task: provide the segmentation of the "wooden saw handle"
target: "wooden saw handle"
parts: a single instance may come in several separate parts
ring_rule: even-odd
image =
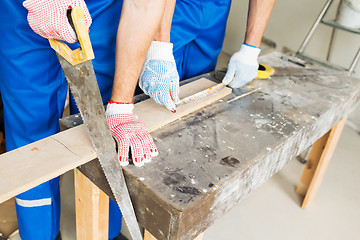
[[[68,45],[61,41],[53,39],[49,39],[50,44],[52,48],[72,65],[76,65],[92,59],[94,59],[94,55],[90,40],[83,10],[78,6],[71,9],[71,17],[74,28],[79,42],[80,48],[73,50],[70,49]]]

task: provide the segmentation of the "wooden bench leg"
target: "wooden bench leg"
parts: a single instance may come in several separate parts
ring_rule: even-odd
[[[76,217],[76,230],[77,240],[108,240],[108,224],[109,202],[109,197],[103,192],[86,177],[76,169],[74,170],[75,180],[75,195]]]
[[[296,191],[299,195],[304,196],[304,199],[301,208],[305,209],[306,207],[315,197],[325,173],[330,160],[333,154],[341,134],[347,118],[344,118],[328,132],[314,143],[308,158],[306,165],[299,183],[297,187]]]
[[[157,240],[152,234],[145,229],[144,238],[144,240]],[[203,233],[201,234],[197,237],[193,240],[202,240],[203,238]]]
[[[144,240],[157,240],[152,234],[145,229],[144,236]]]

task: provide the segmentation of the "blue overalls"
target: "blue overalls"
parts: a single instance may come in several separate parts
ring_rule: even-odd
[[[0,9],[0,90],[4,105],[6,144],[7,150],[9,151],[57,133],[60,129],[58,120],[62,117],[67,91],[67,84],[54,50],[50,48],[48,40],[38,36],[29,26],[27,20],[27,11],[22,5],[23,0],[2,1]],[[20,235],[23,240],[54,240],[59,232],[60,208],[59,176],[19,195],[15,199]],[[122,6],[122,0],[86,0],[87,5],[93,20],[93,24],[90,28],[90,36],[95,54],[93,64],[104,104],[110,99],[114,70],[116,34]],[[110,200],[109,231],[109,239],[114,238],[119,234],[121,227],[121,213],[116,203]],[[71,111],[77,111],[72,102]]]
[[[173,51],[179,75],[181,80],[185,79],[214,70],[217,62],[217,58],[222,48],[226,27],[227,20],[231,4],[231,0],[177,0],[173,17],[171,31],[171,41],[173,44]]]

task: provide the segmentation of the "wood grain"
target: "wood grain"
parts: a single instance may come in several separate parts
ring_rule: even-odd
[[[8,237],[18,229],[18,225],[15,207],[15,202],[14,198],[8,200],[1,204],[0,205],[0,233],[3,234],[3,237]]]
[[[331,130],[328,132],[320,138],[312,145],[309,156],[308,155],[307,161],[300,180],[296,189],[296,193],[303,197],[305,197],[305,196],[313,177],[320,160],[321,156],[322,155],[329,136]]]
[[[345,125],[347,118],[344,118],[326,134],[320,139],[318,143],[314,145],[309,156],[309,159],[305,167],[304,171],[297,189],[297,193],[305,196],[304,200],[301,206],[304,210],[310,202],[314,199],[317,193],[330,161],[340,137],[343,129]]]
[[[210,95],[210,96],[203,98],[197,100],[177,107],[177,112],[173,113],[168,110],[151,99],[141,102],[135,105],[134,112],[145,124],[149,131],[149,132],[153,132],[169,123],[170,123],[179,119],[182,117],[187,115],[226,96],[230,94],[232,90],[228,86],[219,91]],[[213,82],[205,78],[203,78],[193,82],[185,85],[181,87],[179,97],[181,99],[185,97],[201,91],[215,85]]]
[[[74,172],[75,188],[76,221],[76,230],[77,240],[108,240],[108,223],[109,221],[108,214],[102,214],[104,213],[108,213],[109,209],[109,197],[97,187],[86,177],[79,171],[75,170]]]
[[[69,131],[65,131],[25,146],[9,152],[0,155],[0,174],[2,177],[0,180],[0,203],[5,201],[16,195],[32,188],[40,184],[64,173],[96,158],[96,154],[87,135],[86,130],[83,126],[73,128]]]
[[[152,234],[145,229],[144,236],[144,240],[158,240],[152,235],[150,235]]]

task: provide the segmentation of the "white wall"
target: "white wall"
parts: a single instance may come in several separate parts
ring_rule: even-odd
[[[294,51],[298,50],[301,44],[320,12],[327,1],[328,0],[277,0],[264,35],[267,38],[273,41],[277,44],[277,50],[281,51],[284,46]],[[248,0],[233,0],[228,22],[223,49],[226,53],[231,54],[237,51],[244,39],[248,4]],[[336,30],[334,39],[333,48],[330,60],[334,63],[345,67],[349,67],[352,60],[360,46],[360,36],[355,34],[348,33],[340,30]],[[329,45],[332,28],[321,23],[317,30],[305,52],[309,55],[313,57],[325,59]],[[325,19],[335,19],[336,11],[340,0],[335,0],[327,14]],[[360,121],[360,108],[352,116],[358,121]],[[360,77],[360,62],[355,69],[355,76]]]

